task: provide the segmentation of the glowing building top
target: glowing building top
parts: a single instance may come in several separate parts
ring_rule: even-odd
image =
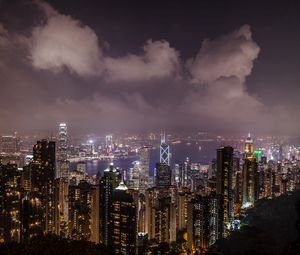
[[[245,141],[245,153],[249,154],[253,154],[254,151],[253,140],[251,137],[250,133],[249,132],[248,136]]]
[[[166,143],[165,134],[164,132],[161,136],[160,154],[160,163],[168,165],[170,165],[169,149],[169,145]]]
[[[59,178],[68,178],[69,176],[69,164],[67,158],[67,127],[66,123],[60,123],[59,125],[58,138],[57,157],[57,162],[56,177]]]

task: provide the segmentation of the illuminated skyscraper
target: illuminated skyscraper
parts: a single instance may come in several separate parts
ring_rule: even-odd
[[[21,195],[20,182],[21,172],[18,170],[17,165],[13,164],[1,165],[0,163],[0,239],[5,242],[20,242],[21,238]]]
[[[131,164],[133,164],[133,167],[129,169],[128,180],[126,182],[127,185],[130,189],[139,190],[140,186],[140,176],[141,178],[142,180],[141,172],[140,163],[139,161],[135,161]]]
[[[180,165],[177,163],[175,163],[172,173],[173,173],[172,176],[172,185],[174,185],[179,186],[180,184]]]
[[[139,191],[144,194],[147,189],[148,189],[149,185],[149,160],[150,162],[149,148],[145,146],[143,146],[140,150],[139,155],[140,153],[140,162],[139,169],[140,167],[139,185]]]
[[[253,206],[258,196],[257,191],[257,187],[258,183],[256,182],[257,176],[257,165],[256,161],[254,157],[247,157],[243,165],[242,176],[242,208],[247,208]]]
[[[218,228],[219,214],[219,202],[220,204],[219,196],[213,191],[210,195],[201,195],[197,194],[188,204],[187,215],[187,244],[189,248],[193,253],[191,254],[203,254],[207,249],[217,241],[219,232]]]
[[[69,218],[68,225],[69,235],[72,239],[79,240],[90,240],[91,236],[91,231],[92,227],[91,225],[92,219],[91,221],[92,203],[92,188],[91,184],[90,184],[85,181],[81,181],[77,186],[69,185]]]
[[[156,186],[159,187],[169,187],[171,184],[171,171],[170,166],[164,163],[157,163],[156,166]]]
[[[181,166],[180,171],[181,169],[180,176],[180,182],[182,187],[190,187],[191,185],[189,176],[190,170],[191,172],[191,167],[189,158],[187,157],[185,161]]]
[[[97,183],[97,185],[93,186],[91,192],[91,236],[90,241],[97,243],[101,242],[100,241],[100,228],[99,230],[100,224],[100,187]]]
[[[118,185],[119,181],[117,177],[117,172],[114,166],[110,165],[105,171],[104,169],[104,176],[101,178],[100,183],[100,215],[101,219],[99,220],[100,226],[99,228],[100,232],[100,239],[103,243],[105,246],[109,246],[109,241],[112,233],[111,232],[110,222],[111,220],[111,212],[113,197],[113,193],[115,189]]]
[[[248,136],[245,141],[245,152],[246,156],[250,154],[251,155],[252,155],[254,151],[253,140],[251,137],[250,133],[249,132]]]
[[[136,254],[137,228],[137,209],[132,196],[129,192],[127,186],[122,182],[120,182],[119,186],[115,189],[112,203],[112,207],[110,215],[111,221],[111,226],[112,232],[110,237],[111,239],[110,243],[112,248],[112,254],[119,255],[127,255]]]
[[[257,163],[260,163],[262,159],[262,151],[260,150],[255,150],[253,154],[254,158],[255,158]]]
[[[31,185],[33,193],[32,194],[33,198],[38,200],[41,205],[42,210],[43,214],[41,216],[40,220],[42,223],[42,228],[44,233],[56,233],[55,225],[56,215],[56,210],[57,206],[56,203],[55,184],[54,180],[55,176],[55,142],[53,141],[41,140],[36,143],[33,148],[33,160],[32,164]]]
[[[197,195],[188,206],[188,245],[191,250],[200,254],[207,251],[209,245],[210,227],[210,217],[209,212],[210,200],[208,196]]]
[[[170,161],[169,146],[166,142],[165,135],[165,133],[163,133],[163,135],[161,137],[160,154],[160,163],[167,164],[165,165],[170,165]]]
[[[65,123],[61,123],[59,126],[58,140],[57,157],[57,167],[56,178],[63,178],[68,179],[69,177],[69,163],[67,159],[67,126]]]
[[[224,147],[217,150],[217,185],[216,189],[217,193],[221,198],[220,212],[219,216],[219,224],[220,222],[219,231],[220,237],[226,237],[231,226],[231,224],[234,219],[234,204],[232,188],[232,182],[233,160],[233,147]]]
[[[68,235],[68,231],[69,211],[68,205],[69,199],[69,181],[63,178],[60,178],[55,180],[56,192],[56,199],[58,203],[56,217],[56,234],[61,236],[62,237],[67,237]]]
[[[178,217],[178,229],[179,231],[183,231],[186,230],[187,226],[188,214],[187,209],[188,211],[188,205],[191,201],[192,197],[192,193],[188,190],[190,189],[183,189],[182,191],[178,193],[177,202],[177,207],[178,213],[177,211]]]
[[[154,187],[146,191],[146,215],[145,213],[146,225],[145,231],[148,235],[148,238],[151,239],[155,238],[159,243],[164,242],[169,242],[176,241],[176,225],[177,227],[176,218],[176,206],[173,195],[174,195],[174,190],[167,188],[162,188]]]
[[[113,136],[111,135],[106,135],[105,139],[105,143],[106,147],[107,148],[111,150],[113,146]]]
[[[17,135],[16,133],[13,135],[9,135],[1,136],[0,139],[0,152],[6,153],[8,154],[12,153],[16,153],[20,152],[20,139]]]

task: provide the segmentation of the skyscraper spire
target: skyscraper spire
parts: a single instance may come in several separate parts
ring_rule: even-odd
[[[165,165],[170,165],[169,150],[169,146],[166,142],[165,136],[165,132],[164,131],[161,135],[161,139],[160,152],[160,163],[167,164]]]
[[[250,131],[245,141],[245,153],[248,155],[252,155],[254,151],[253,140],[251,137]]]
[[[59,178],[63,178],[68,179],[69,177],[69,163],[67,159],[67,127],[66,123],[61,123],[59,124],[58,143],[57,158],[57,162],[56,177]]]

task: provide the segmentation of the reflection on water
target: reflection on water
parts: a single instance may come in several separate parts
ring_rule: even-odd
[[[206,142],[202,142],[187,144],[183,143],[179,144],[170,145],[171,159],[171,166],[175,162],[183,162],[188,156],[192,162],[199,162],[203,164],[209,164],[212,159],[216,156],[216,149],[221,145],[216,141],[208,141]],[[101,174],[105,168],[106,169],[109,163],[108,161],[102,161],[93,160],[89,161],[86,161],[87,173],[91,175],[97,174],[98,170]],[[138,156],[133,158],[123,159],[114,160],[114,165],[122,169],[126,170],[132,167],[132,161],[138,160]],[[156,162],[159,162],[159,149],[154,149],[150,151],[150,175],[153,175],[153,170],[155,166]],[[71,170],[76,170],[76,163],[71,163]]]

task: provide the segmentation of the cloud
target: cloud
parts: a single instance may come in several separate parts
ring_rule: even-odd
[[[195,58],[187,61],[187,68],[191,76],[193,82],[198,88],[194,91],[190,91],[183,103],[184,111],[196,116],[201,116],[205,121],[210,123],[210,126],[216,125],[225,126],[233,130],[237,127],[244,127],[251,126],[254,120],[259,120],[265,123],[265,106],[259,99],[249,94],[245,82],[246,76],[250,75],[252,70],[254,61],[258,56],[260,49],[258,45],[253,41],[251,31],[249,25],[245,25],[233,32],[215,39],[206,39],[204,40],[198,53]]]
[[[163,40],[161,41],[156,41],[148,40],[143,48],[144,53],[140,55],[129,54],[126,56],[119,58],[114,58],[108,57],[104,60],[107,73],[107,79],[111,81],[140,81],[152,79],[169,77],[173,77],[179,74],[180,70],[180,66],[179,53],[175,49],[171,48],[168,42]]]
[[[6,46],[9,42],[8,37],[8,32],[4,27],[4,25],[0,23],[0,47]]]
[[[97,36],[93,30],[89,27],[81,24],[81,22],[65,15],[60,14],[47,4],[43,2],[37,2],[45,12],[47,19],[45,23],[33,29],[30,46],[30,58],[34,67],[38,69],[47,70],[57,72],[61,71],[66,67],[72,72],[82,76],[96,76],[101,74],[102,66],[101,61],[102,55],[102,51],[99,47],[99,44]]]
[[[249,93],[245,78],[251,74],[254,63],[261,49],[252,38],[250,26],[246,25],[226,35],[213,39],[204,39],[196,57],[187,61],[181,59],[179,51],[173,48],[167,40],[147,40],[141,51],[136,54],[129,53],[118,57],[112,57],[103,47],[95,32],[89,27],[69,16],[61,14],[46,3],[38,1],[37,5],[43,13],[43,17],[38,24],[34,23],[29,34],[19,35],[0,24],[0,82],[1,86],[0,103],[0,130],[13,130],[17,128],[28,131],[47,130],[56,128],[56,124],[62,121],[68,122],[73,129],[98,132],[120,130],[128,130],[171,129],[175,130],[196,129],[231,131],[296,131],[300,124],[293,117],[300,110],[281,106],[267,107],[260,98]]]
[[[188,66],[189,71],[193,78],[201,82],[208,83],[213,82],[222,77],[229,77],[234,76],[238,78],[243,82],[245,81],[245,77],[250,74],[253,66],[253,62],[257,57],[260,50],[258,46],[253,40],[251,31],[249,25],[244,25],[239,29],[229,34],[214,40],[205,39],[202,44],[200,49],[195,59],[189,61]]]
[[[103,68],[105,72],[104,78],[109,82],[124,81],[128,82],[146,80],[154,78],[161,78],[170,77],[178,75],[180,65],[179,54],[175,49],[171,48],[168,42],[163,40],[159,41],[148,40],[143,48],[143,53],[139,55],[129,54],[125,56],[117,58],[113,58],[109,56],[104,57],[102,48],[95,33],[90,27],[82,25],[80,21],[76,20],[69,16],[63,15],[59,13],[48,4],[44,2],[38,1],[37,4],[46,15],[46,21],[32,31],[30,50],[30,58],[34,67],[38,69],[49,70],[55,72],[60,72],[66,67],[72,72],[84,77],[103,75]]]

